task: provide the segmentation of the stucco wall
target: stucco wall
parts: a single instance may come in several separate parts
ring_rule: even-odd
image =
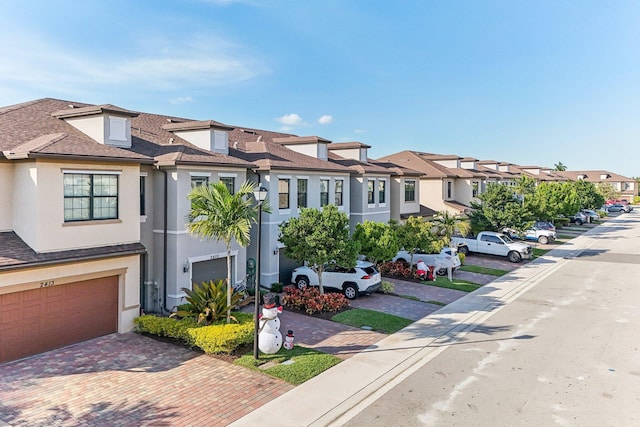
[[[13,164],[0,162],[0,232],[14,229],[13,228],[13,203],[14,205],[13,196],[14,195],[13,188],[13,177],[14,169]]]

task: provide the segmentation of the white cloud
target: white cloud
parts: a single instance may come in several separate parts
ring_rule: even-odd
[[[280,131],[285,132],[290,132],[294,130],[294,128],[290,126],[283,126],[279,128]]]
[[[194,103],[194,99],[190,96],[181,96],[183,97],[179,97],[171,99],[170,102],[171,104],[178,105],[190,103]]]
[[[329,115],[323,115],[318,119],[318,123],[321,124],[328,124],[332,123],[333,119],[333,117]]]
[[[358,134],[362,133],[366,133],[367,131],[363,129],[356,129],[355,128],[354,133]]]
[[[294,126],[298,126],[302,124],[302,118],[297,114],[293,113],[291,114],[287,114],[283,116],[276,119],[279,122],[289,127]]]

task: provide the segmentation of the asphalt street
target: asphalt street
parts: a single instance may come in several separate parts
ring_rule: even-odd
[[[328,425],[370,426],[640,426],[640,281],[640,212],[635,211],[617,217],[564,245],[540,261],[549,264],[545,270],[530,278],[521,290],[498,301],[482,315],[465,327],[441,336],[429,344],[432,350],[410,368],[382,384]],[[517,271],[503,279],[501,286],[519,280]]]

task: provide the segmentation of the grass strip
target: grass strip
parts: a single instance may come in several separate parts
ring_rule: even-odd
[[[359,328],[367,326],[376,331],[391,334],[396,332],[413,323],[413,320],[408,319],[393,315],[372,310],[358,308],[339,313],[332,317],[332,321]]]
[[[288,350],[281,348],[277,353],[272,355],[260,354],[260,358],[257,362],[253,357],[253,353],[247,354],[234,361],[234,364],[250,369],[268,374],[269,375],[283,380],[294,385],[298,385],[316,376],[342,361],[336,356],[301,346],[295,345],[292,350]],[[294,362],[285,364],[283,363],[288,361]]]
[[[494,268],[491,268],[473,265],[464,265],[459,268],[460,271],[464,271],[483,274],[495,276],[502,276],[508,273],[508,271]]]
[[[444,277],[437,277],[436,281],[423,282],[425,285],[457,290],[465,292],[472,292],[482,286],[472,282],[471,282],[454,278],[452,282],[449,282],[448,278]]]

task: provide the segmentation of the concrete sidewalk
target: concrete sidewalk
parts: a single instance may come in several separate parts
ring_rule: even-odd
[[[588,236],[594,230],[590,230],[584,236],[573,239],[569,245],[564,245],[500,278],[434,312],[395,334],[387,337],[320,375],[284,394],[235,422],[231,426],[253,426],[261,424],[268,420],[277,420],[279,426],[318,426],[341,425],[401,381],[409,376],[445,349],[446,345],[457,340],[480,325],[502,307],[521,295],[594,242]]]

